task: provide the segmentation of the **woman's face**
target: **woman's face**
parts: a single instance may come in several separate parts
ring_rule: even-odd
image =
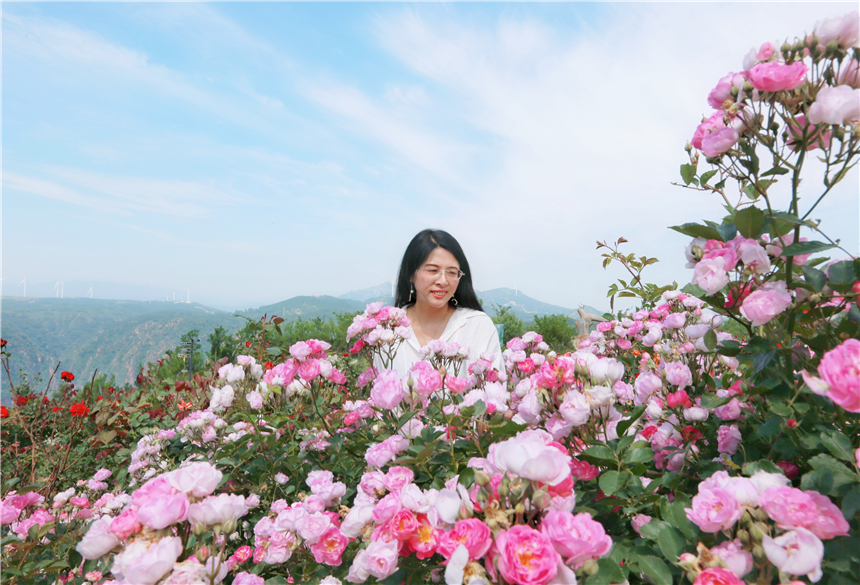
[[[444,248],[436,247],[428,256],[424,263],[415,273],[412,280],[416,293],[416,304],[422,303],[438,309],[446,306],[456,290],[460,279],[452,278],[448,274],[459,274],[460,266],[454,255]]]

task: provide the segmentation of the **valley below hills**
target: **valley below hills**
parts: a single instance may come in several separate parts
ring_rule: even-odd
[[[42,389],[59,363],[59,371],[72,371],[81,385],[95,372],[114,376],[117,384],[131,383],[143,364],[155,361],[179,345],[181,336],[193,330],[199,331],[200,350],[209,351],[208,335],[220,326],[233,335],[250,320],[258,320],[265,315],[283,317],[286,321],[326,319],[338,313],[353,313],[363,311],[367,303],[377,301],[390,304],[393,300],[390,283],[367,289],[354,291],[339,296],[299,296],[254,309],[230,312],[191,302],[113,300],[84,298],[43,298],[3,297],[0,315],[0,333],[7,342],[6,351],[11,354],[10,367],[12,383],[17,385],[25,375],[33,382],[34,389]],[[527,324],[536,317],[560,313],[576,320],[576,310],[541,302],[513,289],[501,288],[477,293],[489,315],[494,315],[496,306],[508,308]],[[5,400],[9,382],[4,373],[0,385]],[[587,312],[600,315],[602,311],[585,306]]]

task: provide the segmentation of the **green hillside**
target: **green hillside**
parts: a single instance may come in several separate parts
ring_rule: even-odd
[[[8,341],[7,350],[12,354],[11,367],[14,383],[18,382],[21,372],[46,379],[60,361],[62,370],[72,371],[80,379],[88,379],[96,368],[103,373],[115,375],[119,383],[130,382],[136,373],[138,364],[158,359],[166,350],[177,346],[182,335],[193,329],[200,330],[204,347],[206,335],[219,325],[236,332],[245,322],[229,313],[194,303],[178,303],[154,301],[125,301],[79,298],[2,298],[2,337]],[[7,383],[4,375],[3,386]]]
[[[299,296],[273,304],[254,309],[243,311],[236,313],[251,318],[258,318],[265,314],[271,316],[275,315],[283,318],[287,321],[294,321],[298,319],[311,320],[318,317],[329,317],[337,313],[348,313],[365,311],[366,303],[358,301],[323,295],[321,296]]]

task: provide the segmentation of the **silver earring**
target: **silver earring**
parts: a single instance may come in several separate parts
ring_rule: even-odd
[[[456,298],[455,297],[451,297],[451,303],[455,306],[459,305],[458,304],[458,302]]]
[[[410,286],[410,293],[408,302],[412,302],[412,300],[414,292],[414,283],[411,283]]]

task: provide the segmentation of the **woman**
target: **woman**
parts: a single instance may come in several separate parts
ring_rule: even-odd
[[[503,372],[503,364],[498,334],[493,322],[484,312],[474,290],[468,262],[459,243],[446,231],[426,229],[418,233],[407,246],[400,268],[394,302],[395,306],[405,308],[411,323],[412,338],[403,343],[398,350],[393,366],[402,376],[410,370],[413,364],[421,360],[420,348],[437,338],[447,343],[455,342],[469,349],[468,363],[475,361],[485,352],[494,354],[495,366]]]

